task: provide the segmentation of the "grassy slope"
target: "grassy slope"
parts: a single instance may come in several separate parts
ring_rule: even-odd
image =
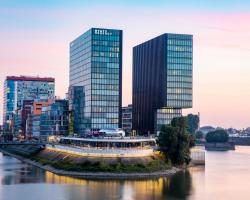
[[[30,158],[36,161],[45,165],[50,165],[57,169],[68,170],[66,171],[89,172],[149,172],[166,170],[171,168],[171,165],[166,163],[164,158],[158,155],[146,157],[134,158],[114,158],[92,157],[85,157],[73,155],[72,154],[60,153],[47,150],[43,150],[38,154]]]
[[[86,161],[82,163],[76,163],[74,162],[69,158],[59,161],[53,161],[49,159],[37,157],[32,157],[32,159],[44,165],[50,165],[57,169],[60,169],[68,171],[87,172],[140,172],[149,172],[166,170],[171,168],[171,166],[167,164],[163,161],[160,159],[155,159],[146,164],[140,163],[130,164],[126,164],[120,160],[118,158],[116,163],[111,164],[107,162],[103,161],[98,161],[93,163],[89,161]]]
[[[170,164],[166,163],[164,158],[158,155],[148,157],[134,158],[99,158],[76,156],[71,154],[59,153],[54,151],[50,151],[45,149],[38,153],[34,153],[29,155],[22,153],[21,148],[20,151],[10,149],[5,150],[10,152],[29,159],[33,160],[42,164],[43,165],[49,165],[55,168],[68,171],[87,172],[122,172],[129,173],[136,172],[140,173],[147,172],[163,171],[171,168]]]

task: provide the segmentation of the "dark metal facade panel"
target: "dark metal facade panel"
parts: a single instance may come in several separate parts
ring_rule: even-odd
[[[139,133],[144,134],[149,132],[152,133],[154,132],[154,123],[155,113],[156,109],[161,107],[164,105],[166,94],[163,94],[167,91],[164,88],[166,87],[165,72],[165,54],[166,49],[164,44],[166,43],[166,36],[165,34],[151,40],[137,46],[133,48],[133,112],[133,130],[137,130]]]

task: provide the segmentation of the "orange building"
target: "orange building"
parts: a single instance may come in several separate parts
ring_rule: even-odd
[[[51,104],[52,104],[53,100],[54,99],[48,99],[48,101],[46,102],[33,102],[33,113],[31,114],[36,115],[41,115],[42,109],[42,107],[46,107]]]

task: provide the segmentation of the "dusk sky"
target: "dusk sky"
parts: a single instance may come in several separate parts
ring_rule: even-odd
[[[0,84],[1,123],[2,121],[3,83],[6,75],[17,75],[50,76],[56,78],[56,95],[64,98],[68,88],[69,56],[69,43],[78,36],[92,27],[123,29],[124,33],[123,44],[123,106],[132,102],[132,47],[162,33],[181,33],[194,34],[194,60],[193,69],[194,84],[193,109],[184,110],[184,114],[201,112],[201,125],[210,125],[226,127],[247,128],[250,124],[250,0],[207,0],[199,1],[192,0],[186,1],[182,0],[148,1],[144,0],[108,1],[89,1],[79,0],[75,1],[57,0],[30,1],[26,0],[0,0]]]

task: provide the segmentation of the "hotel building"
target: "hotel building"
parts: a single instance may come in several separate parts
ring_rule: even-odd
[[[174,34],[166,33],[132,48],[133,49],[133,129],[140,134],[152,134],[160,131],[162,125],[169,124],[174,117],[182,116],[182,108],[192,108],[192,90],[193,58],[193,36],[184,34]]]

